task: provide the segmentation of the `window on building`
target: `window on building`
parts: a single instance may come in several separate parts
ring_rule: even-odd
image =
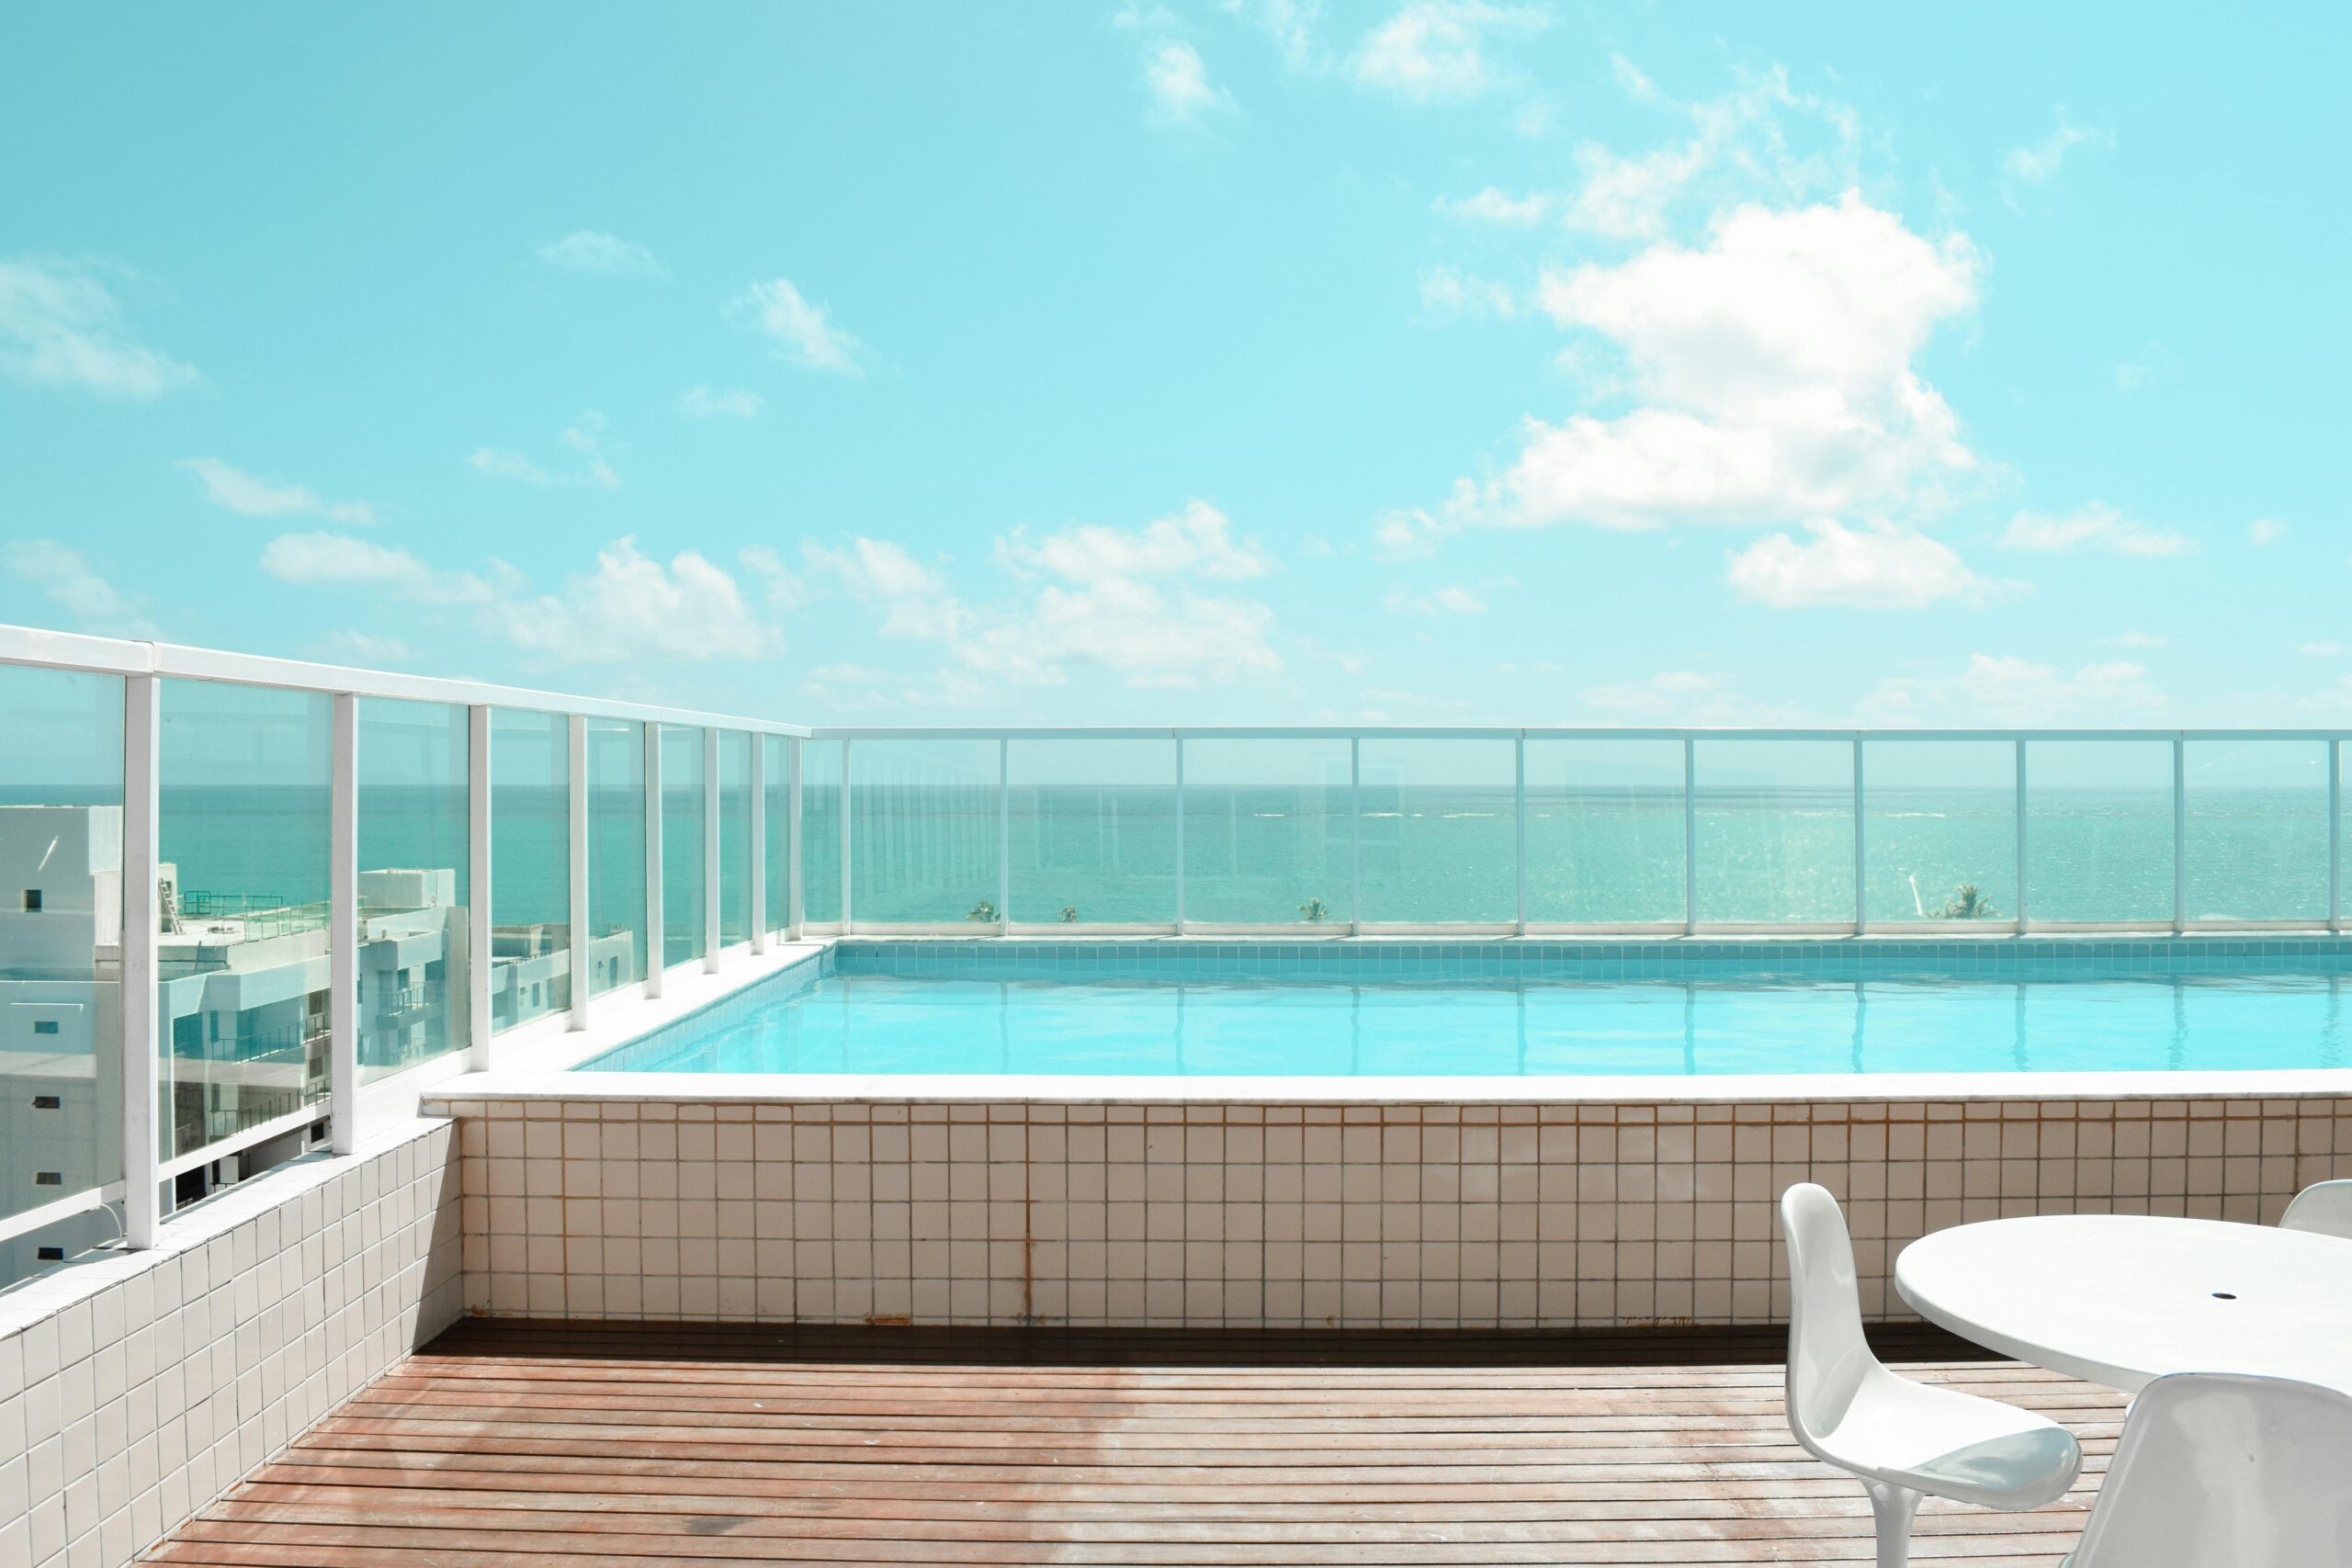
[[[60,1021],[55,1020],[40,1020],[34,1021],[32,1032],[38,1035],[54,1035],[60,1033]]]
[[[23,890],[22,898],[22,907],[25,912],[41,912],[43,906],[43,890],[37,888],[28,888]]]

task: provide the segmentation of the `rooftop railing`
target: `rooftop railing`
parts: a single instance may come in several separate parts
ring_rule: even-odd
[[[25,629],[0,627],[0,987],[6,1136],[28,1155],[0,1190],[0,1248],[71,1253],[112,1238],[148,1247],[173,1209],[243,1168],[315,1142],[351,1151],[369,1113],[401,1114],[430,1083],[587,1026],[609,1005],[649,998],[802,934],[1180,935],[1867,933],[2341,930],[2344,730],[1914,730],[1397,728],[809,728],[753,718]],[[164,960],[164,901],[185,888],[184,924],[214,910],[222,939],[196,964]],[[323,1082],[284,1052],[324,1031]]]

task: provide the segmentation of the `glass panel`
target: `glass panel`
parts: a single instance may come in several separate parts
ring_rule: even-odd
[[[160,847],[164,900],[159,953],[158,1010],[165,1156],[180,1155],[326,1099],[330,988],[327,936],[331,700],[321,694],[192,681],[166,681],[161,684]]]
[[[1026,923],[1170,925],[1174,919],[1175,834],[1174,745],[1172,739],[1136,740],[1015,740],[1010,747],[1011,919]]]
[[[1366,740],[1361,743],[1359,761],[1362,919],[1368,922],[1509,922],[1516,919],[1517,896],[1514,746],[1508,740]]]
[[[2003,740],[1904,741],[1865,743],[1866,916],[1871,923],[1954,919],[2012,921],[2016,919],[2016,743]]]
[[[706,951],[704,739],[700,728],[661,727],[661,760],[662,795],[663,964],[665,967],[703,956]]]
[[[748,942],[750,937],[751,849],[750,761],[752,737],[741,731],[721,731],[718,736],[719,795],[720,942],[723,948]]]
[[[1845,741],[1701,740],[1696,745],[1697,919],[1704,923],[1852,922],[1855,908],[1852,746]]]
[[[853,913],[858,927],[895,923],[995,922],[999,917],[999,745],[993,740],[865,740],[852,751]]]
[[[2033,921],[2119,922],[2170,921],[2174,904],[2172,747],[2166,740],[2038,740],[2028,745],[2028,834],[2029,917]]]
[[[802,859],[803,917],[806,926],[837,929],[841,917],[841,835],[842,765],[843,742],[837,740],[806,740],[802,741]]]
[[[1529,740],[1526,744],[1528,918],[1531,922],[1613,924],[1682,921],[1685,918],[1684,747],[1677,740]]]
[[[762,736],[758,742],[763,749],[765,921],[770,931],[784,931],[789,921],[790,821],[790,739],[778,736]]]
[[[120,678],[0,666],[0,1217],[11,1216],[119,1179],[121,849],[123,682]],[[70,1257],[118,1234],[117,1217],[96,1211],[0,1244],[0,1286],[40,1271],[40,1247],[58,1246]]]
[[[2327,747],[2324,742],[2210,740],[2187,742],[2185,835],[2188,919],[2324,921],[2328,912]]]
[[[492,715],[492,968],[491,985],[493,1030],[504,1030],[570,1008],[570,953],[569,750],[568,719],[560,715],[497,708]]]
[[[469,1045],[469,714],[463,706],[364,698],[357,703],[357,735],[358,1058],[362,1081]]]
[[[645,887],[644,726],[635,722],[589,718],[584,740],[588,773],[590,928],[589,971],[593,996],[642,980],[647,972],[647,912]]]
[[[1343,739],[1194,739],[1185,743],[1185,914],[1189,923],[1346,925],[1351,920],[1348,793],[1350,778],[1349,743]]]

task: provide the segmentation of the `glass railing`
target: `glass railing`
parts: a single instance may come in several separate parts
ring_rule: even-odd
[[[2342,732],[1141,729],[819,729],[802,748],[803,896],[812,929],[873,933],[1511,933],[1786,934],[2314,929],[2341,923]]]
[[[514,1043],[589,1026],[603,998],[659,993],[657,954],[717,969],[790,931],[799,727],[600,700],[0,627],[0,1287],[115,1238],[146,1247],[173,1209],[318,1145],[355,1147],[363,1083],[373,1105],[398,1106],[401,1085],[495,1064]],[[678,758],[665,786],[657,758]]]

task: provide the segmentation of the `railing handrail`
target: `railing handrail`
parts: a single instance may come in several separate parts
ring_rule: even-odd
[[[808,736],[808,727],[774,720],[503,685],[489,682],[401,673],[201,649],[163,642],[110,638],[0,624],[0,663],[117,675],[147,675],[379,698],[570,714],[695,728],[718,728],[796,738]]]
[[[890,727],[817,726],[795,732],[814,741],[968,740],[972,741],[1366,739],[1371,740],[1701,740],[1862,742],[1897,741],[1996,742],[2233,740],[2324,741],[2352,739],[2352,727],[2292,728],[1999,728],[1547,726],[1537,727],[1365,725],[1296,726],[1015,726]]]

